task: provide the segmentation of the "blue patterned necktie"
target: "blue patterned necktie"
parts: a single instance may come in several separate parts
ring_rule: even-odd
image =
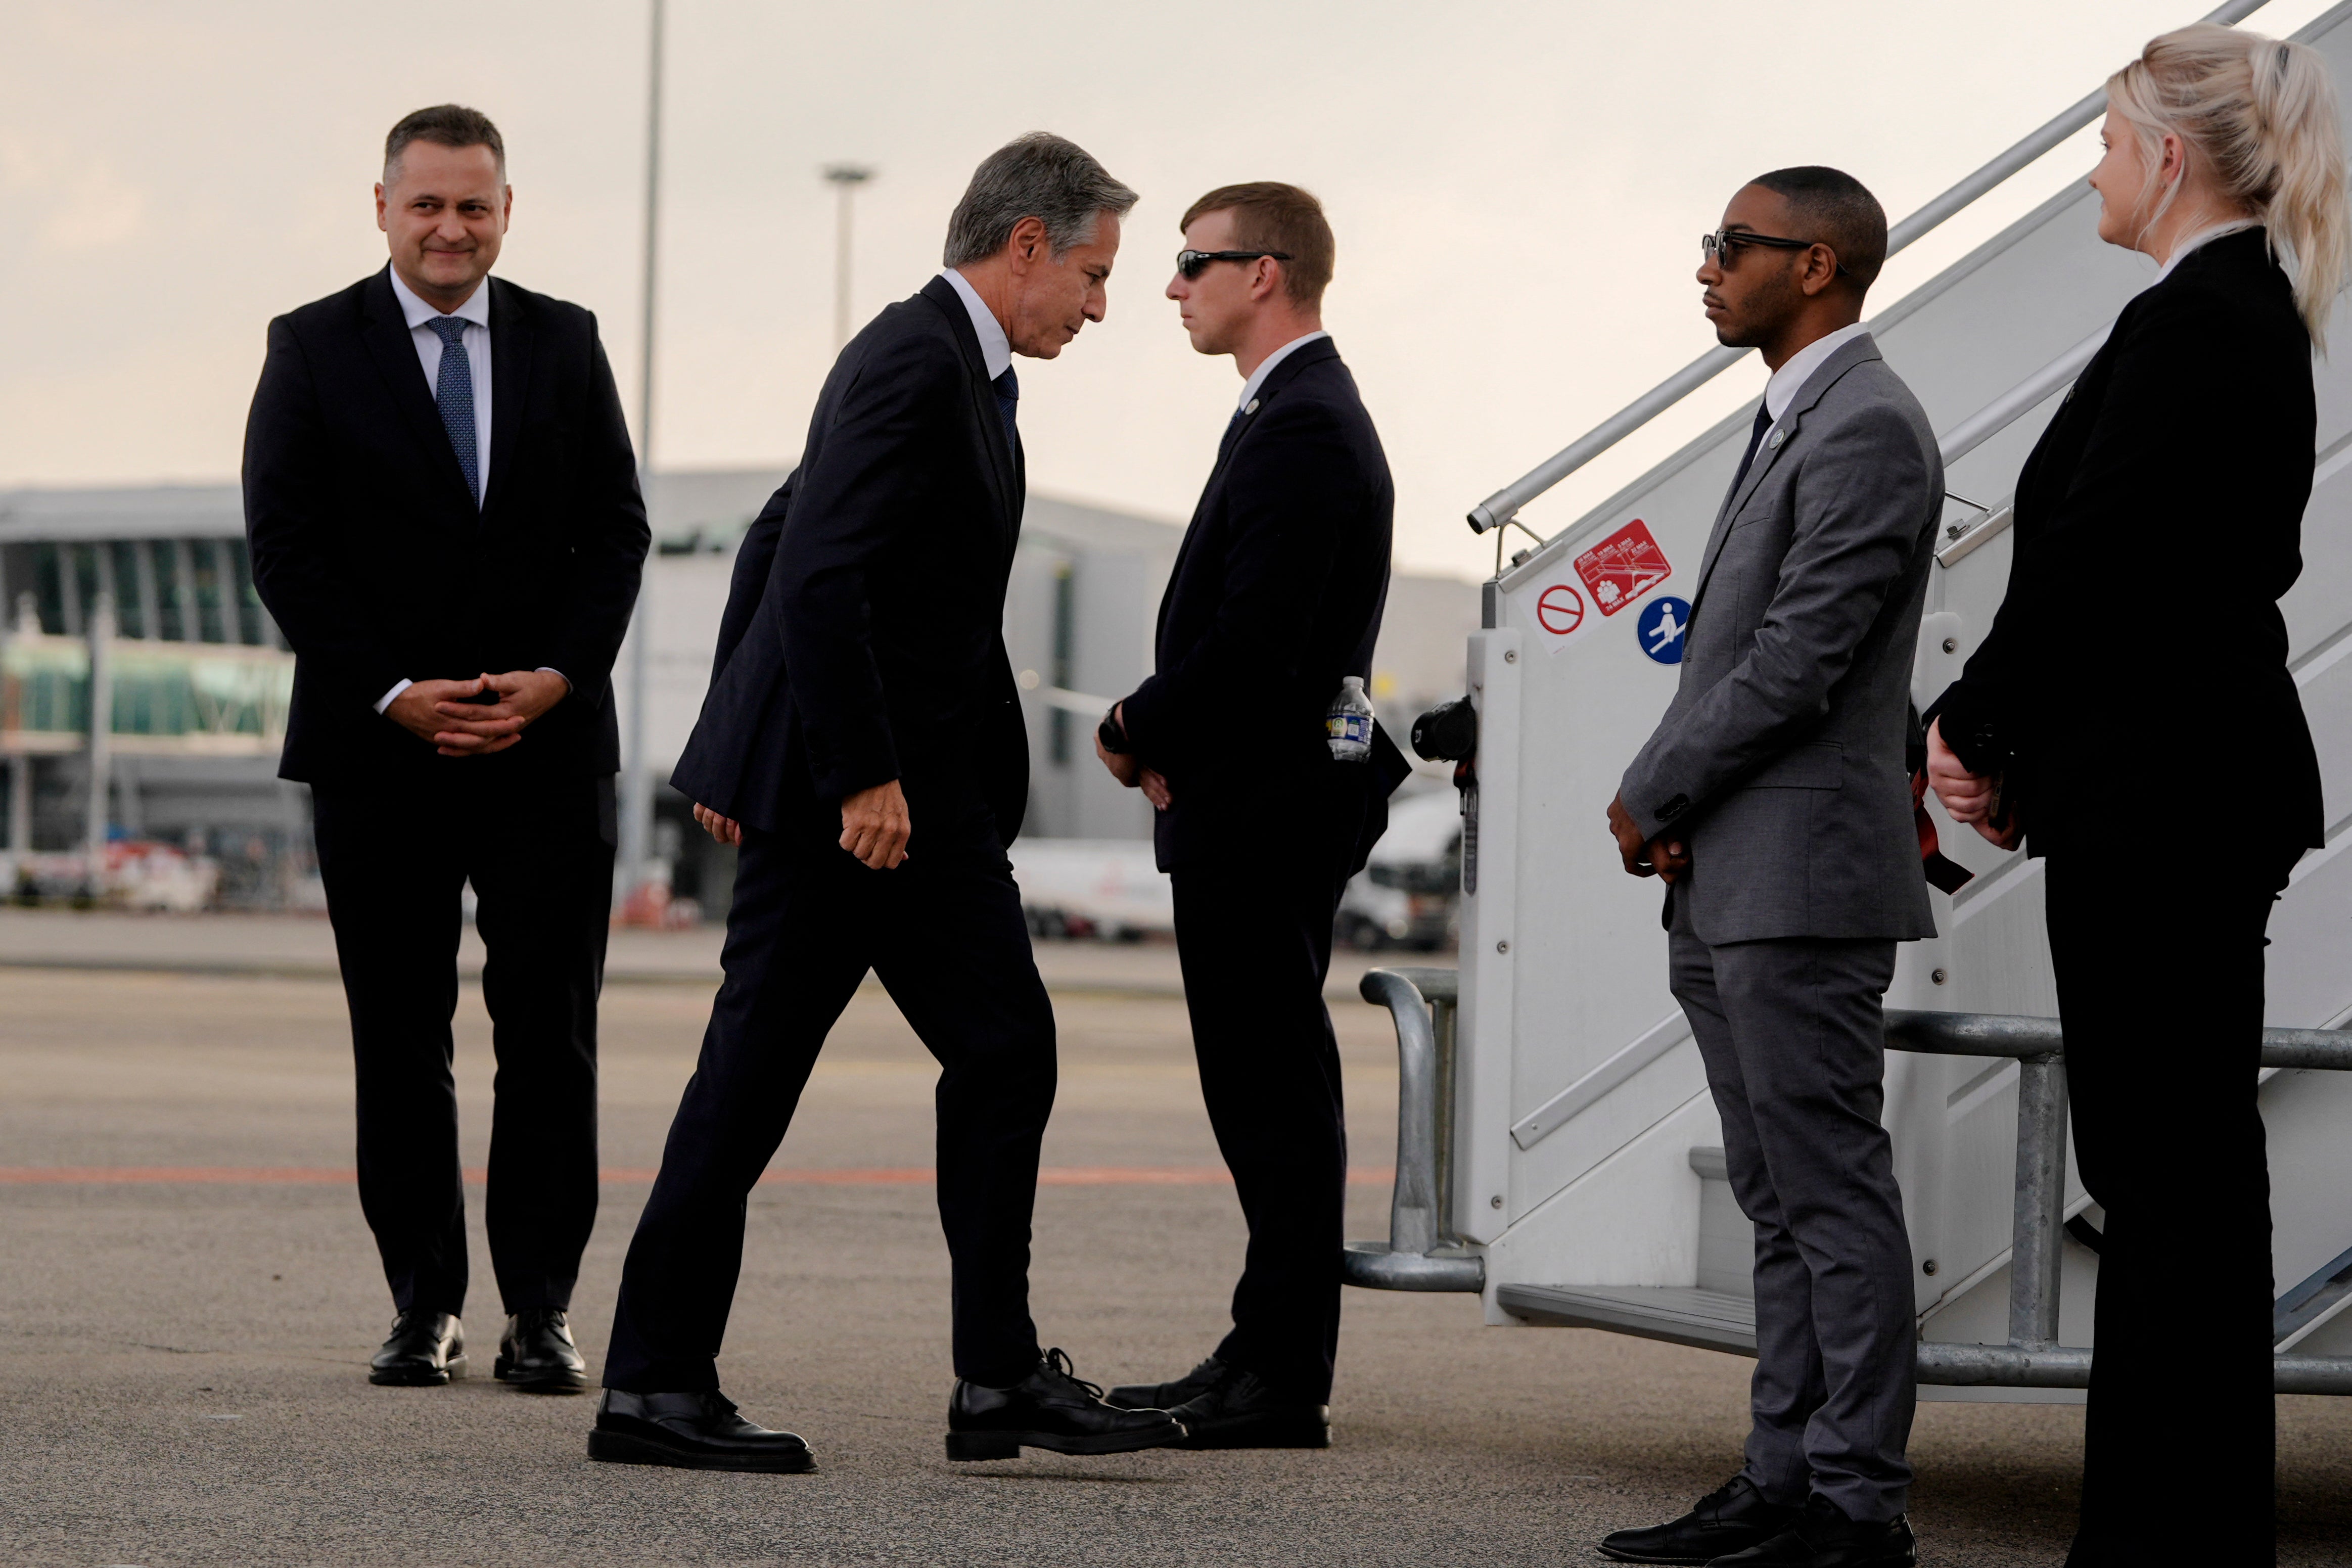
[[[444,344],[436,375],[435,394],[437,409],[468,489],[479,508],[481,498],[474,387],[469,357],[462,341],[467,321],[452,314],[434,317],[426,322]]]
[[[1007,370],[992,381],[1009,451],[1017,450],[1016,426],[1017,403],[1019,395],[1017,378],[1013,368],[1009,364]]]

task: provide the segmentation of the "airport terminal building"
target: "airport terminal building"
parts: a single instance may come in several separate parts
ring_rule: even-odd
[[[118,843],[161,842],[219,864],[218,901],[265,907],[315,901],[305,790],[276,779],[293,658],[255,591],[235,485],[16,491],[0,495],[0,594],[8,635],[0,650],[0,783],[10,868],[82,853],[100,820],[89,805],[93,771],[104,781],[103,834]],[[1093,754],[1094,702],[1130,691],[1150,669],[1157,605],[1183,531],[1176,523],[1033,494],[1007,602],[1005,635],[1027,711],[1033,783],[1024,837],[1101,841],[1149,838],[1149,806],[1105,775]],[[641,634],[648,636],[645,742],[654,778],[665,781],[698,714],[738,540],[784,475],[780,468],[658,473],[649,500],[657,550],[648,563]],[[1371,682],[1375,700],[1399,734],[1413,714],[1462,690],[1462,646],[1478,620],[1477,588],[1453,578],[1397,574]],[[732,859],[691,828],[688,803],[660,784],[650,851],[680,896],[723,911]],[[90,670],[95,655],[107,672],[105,743],[90,745]],[[633,731],[625,648],[614,679],[624,736]],[[112,637],[98,637],[101,602],[111,606]]]

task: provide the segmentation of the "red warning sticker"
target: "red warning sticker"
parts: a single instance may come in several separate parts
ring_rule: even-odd
[[[1537,601],[1536,613],[1538,621],[1547,631],[1558,636],[1565,636],[1578,629],[1585,616],[1585,603],[1575,588],[1566,584],[1557,584],[1545,589]]]
[[[1575,559],[1572,565],[1604,616],[1613,616],[1672,574],[1669,563],[1643,521],[1636,519]]]

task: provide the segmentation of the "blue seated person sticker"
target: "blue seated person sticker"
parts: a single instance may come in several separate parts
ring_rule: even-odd
[[[1687,602],[1673,597],[1664,596],[1651,600],[1637,619],[1636,631],[1643,651],[1652,659],[1664,664],[1678,664],[1684,657],[1685,636],[1692,609]]]

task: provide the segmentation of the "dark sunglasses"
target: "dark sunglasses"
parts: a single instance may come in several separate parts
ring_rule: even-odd
[[[1187,280],[1197,279],[1212,261],[1247,261],[1265,258],[1286,260],[1292,258],[1289,253],[1267,250],[1235,250],[1201,251],[1186,249],[1179,252],[1176,264],[1180,275]]]
[[[1722,229],[1701,236],[1703,258],[1726,268],[1736,266],[1738,247],[1748,246],[1790,250],[1805,250],[1821,242],[1763,235],[1748,231]],[[1835,265],[1838,274],[1852,276],[1841,261]]]

